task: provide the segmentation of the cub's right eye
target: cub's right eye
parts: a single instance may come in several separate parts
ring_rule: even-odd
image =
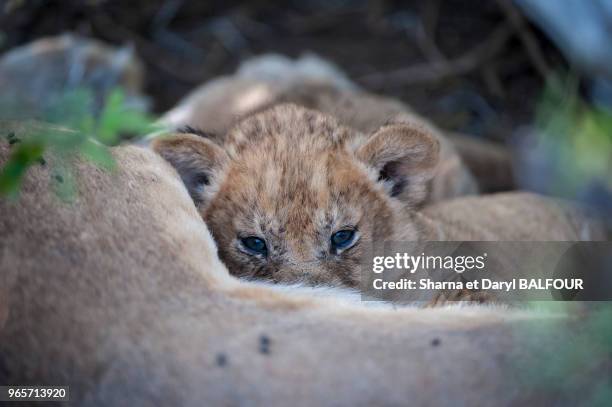
[[[264,240],[258,237],[254,236],[250,236],[240,239],[241,243],[244,248],[249,252],[253,254],[258,254],[263,256],[267,255],[267,248],[266,244]]]

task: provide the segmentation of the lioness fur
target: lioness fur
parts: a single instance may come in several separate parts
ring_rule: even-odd
[[[52,175],[46,166],[37,166],[28,173],[18,202],[0,198],[0,382],[4,384],[69,385],[72,405],[186,405],[431,405],[512,405],[531,402],[571,404],[578,399],[520,379],[539,364],[554,362],[577,334],[575,318],[490,307],[422,309],[372,309],[331,299],[315,299],[306,289],[280,290],[233,279],[216,256],[214,243],[183,185],[171,167],[151,152],[137,147],[115,148],[116,172],[108,172],[83,162],[76,163],[78,195],[72,203],[64,203],[48,188]],[[524,332],[544,324],[549,326],[535,341]],[[585,379],[600,375],[598,368],[572,372]],[[0,143],[0,163],[4,163],[9,152],[7,143]]]

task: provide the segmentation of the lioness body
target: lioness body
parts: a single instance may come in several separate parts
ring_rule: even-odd
[[[0,380],[3,384],[69,385],[71,405],[141,405],[406,405],[512,405],[529,402],[575,404],[574,392],[561,397],[560,390],[539,386],[521,379],[538,365],[555,362],[579,332],[565,327],[565,317],[488,308],[378,310],[312,298],[301,289],[289,294],[233,279],[216,257],[214,244],[181,182],[171,168],[149,151],[131,147],[115,149],[118,170],[113,174],[82,163],[78,164],[78,197],[70,204],[62,203],[49,188],[50,172],[40,165],[29,171],[19,201],[0,200]],[[589,368],[572,372],[592,383],[604,372]],[[550,326],[533,341],[524,332],[545,323]],[[0,143],[0,164],[6,159],[9,146]],[[581,385],[581,397],[590,391],[588,386]]]

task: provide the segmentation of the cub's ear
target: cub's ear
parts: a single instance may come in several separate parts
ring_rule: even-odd
[[[356,150],[356,157],[378,173],[378,181],[384,184],[389,194],[413,206],[417,206],[423,203],[427,195],[427,183],[433,176],[437,167],[439,158],[439,142],[435,136],[422,125],[401,123],[383,126]]]
[[[214,182],[228,159],[227,155],[223,149],[212,141],[201,136],[193,134],[175,133],[155,139],[151,144],[152,148],[176,169],[183,181],[196,205],[201,207],[208,203],[215,188]]]

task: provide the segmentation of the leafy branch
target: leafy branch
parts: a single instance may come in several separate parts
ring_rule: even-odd
[[[115,163],[108,147],[116,145],[127,138],[134,139],[154,131],[153,118],[139,109],[129,106],[123,93],[119,88],[110,92],[103,105],[96,109],[95,101],[92,93],[85,89],[77,89],[58,95],[53,104],[35,113],[14,104],[0,102],[0,111],[12,118],[16,117],[23,121],[18,130],[7,131],[4,135],[11,148],[10,156],[0,171],[0,195],[14,197],[18,195],[23,179],[29,168],[36,164],[46,165],[48,161],[53,163],[52,171],[59,187],[56,190],[61,197],[68,199],[72,196],[74,189],[74,177],[66,163],[75,157],[82,157],[105,169],[110,170],[114,168]],[[51,160],[44,159],[50,154],[59,159]],[[30,119],[37,119],[46,124],[40,125]]]

